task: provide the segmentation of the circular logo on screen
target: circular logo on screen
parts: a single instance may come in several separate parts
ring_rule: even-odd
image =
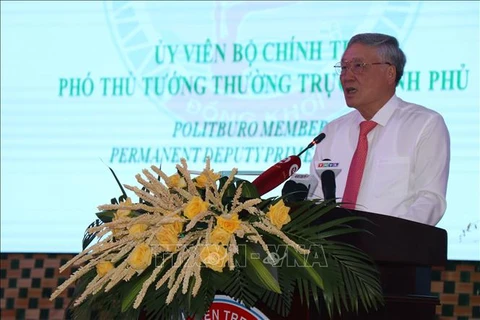
[[[104,1],[104,7],[113,40],[126,67],[123,76],[134,75],[137,80],[136,95],[144,95],[162,112],[175,119],[186,121],[230,121],[234,122],[262,120],[321,119],[329,121],[345,112],[343,96],[333,65],[340,60],[347,41],[352,35],[362,32],[381,32],[393,35],[402,43],[407,38],[415,19],[420,3],[391,1],[373,2],[245,2],[227,1],[193,2],[187,7],[181,2]],[[294,12],[315,12],[315,18],[310,20]]]
[[[212,304],[207,312],[203,318],[205,320],[234,320],[232,319],[241,320],[268,320],[268,318],[259,310],[255,308],[250,309],[239,303],[231,298],[227,296],[221,295],[216,295]]]

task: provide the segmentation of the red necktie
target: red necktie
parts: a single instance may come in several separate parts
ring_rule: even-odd
[[[367,134],[378,124],[373,121],[364,121],[360,123],[360,132],[357,147],[353,156],[352,159],[349,170],[345,189],[342,202],[344,203],[342,206],[349,209],[355,209],[355,207],[360,187],[362,179],[367,155],[368,151],[368,145]]]

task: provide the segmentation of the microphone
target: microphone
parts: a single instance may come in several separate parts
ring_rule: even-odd
[[[318,184],[318,180],[316,179],[312,176],[308,174],[306,174],[294,173],[290,179],[298,184],[302,184],[306,189],[308,192],[302,200],[304,200],[307,198],[312,198],[316,188]]]
[[[320,143],[326,136],[325,133],[320,133],[319,135],[312,140],[308,146],[297,155],[299,157],[306,151],[315,145]]]
[[[288,179],[292,175],[297,172],[301,165],[300,155],[310,148],[319,143],[326,137],[325,133],[320,133],[308,146],[297,155],[292,155],[280,161],[258,176],[252,183],[256,187],[258,192],[260,196],[272,190]]]
[[[337,162],[333,162],[329,160],[322,160],[324,161],[316,162],[315,165],[315,170],[320,177],[322,173],[327,170],[332,170],[335,175],[336,178],[342,170],[339,163]]]
[[[294,155],[292,155],[280,161],[258,176],[252,183],[256,187],[258,192],[260,196],[272,190],[278,186],[286,180],[299,169],[301,165],[301,161],[299,157]]]
[[[286,181],[282,189],[282,197],[284,197],[284,202],[287,206],[293,203],[305,200],[307,198],[308,192],[309,191],[307,186],[306,185],[302,183],[298,183],[290,179],[290,180]]]
[[[341,169],[338,168],[339,164],[333,162],[329,159],[325,159],[316,165],[316,170],[320,177],[322,184],[322,189],[324,196],[324,200],[328,201],[329,200],[333,200],[335,203],[336,195],[336,184],[335,177],[340,173]]]

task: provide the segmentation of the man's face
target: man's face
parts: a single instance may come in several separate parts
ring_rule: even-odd
[[[383,60],[378,54],[375,48],[358,43],[350,46],[345,52],[342,58],[341,65],[345,67],[340,76],[346,103],[350,107],[356,108],[360,111],[375,108],[380,108],[379,103],[385,103],[387,99],[391,96],[392,82],[394,86],[394,74],[392,75],[394,67],[386,64],[377,64],[388,62]]]

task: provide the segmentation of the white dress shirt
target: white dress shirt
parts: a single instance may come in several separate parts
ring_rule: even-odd
[[[367,135],[369,146],[363,177],[357,200],[356,210],[366,211],[394,216],[431,225],[437,225],[446,210],[446,194],[450,157],[450,142],[448,130],[442,117],[439,113],[421,106],[406,102],[394,95],[375,115],[371,120],[379,124]],[[319,176],[315,171],[316,164],[325,159],[337,162],[342,170],[336,178],[336,197],[340,199],[343,195],[351,160],[357,145],[359,133],[359,123],[366,120],[355,110],[325,125],[324,131],[326,137],[316,148],[309,172],[319,181],[314,196],[323,198],[322,186]]]

